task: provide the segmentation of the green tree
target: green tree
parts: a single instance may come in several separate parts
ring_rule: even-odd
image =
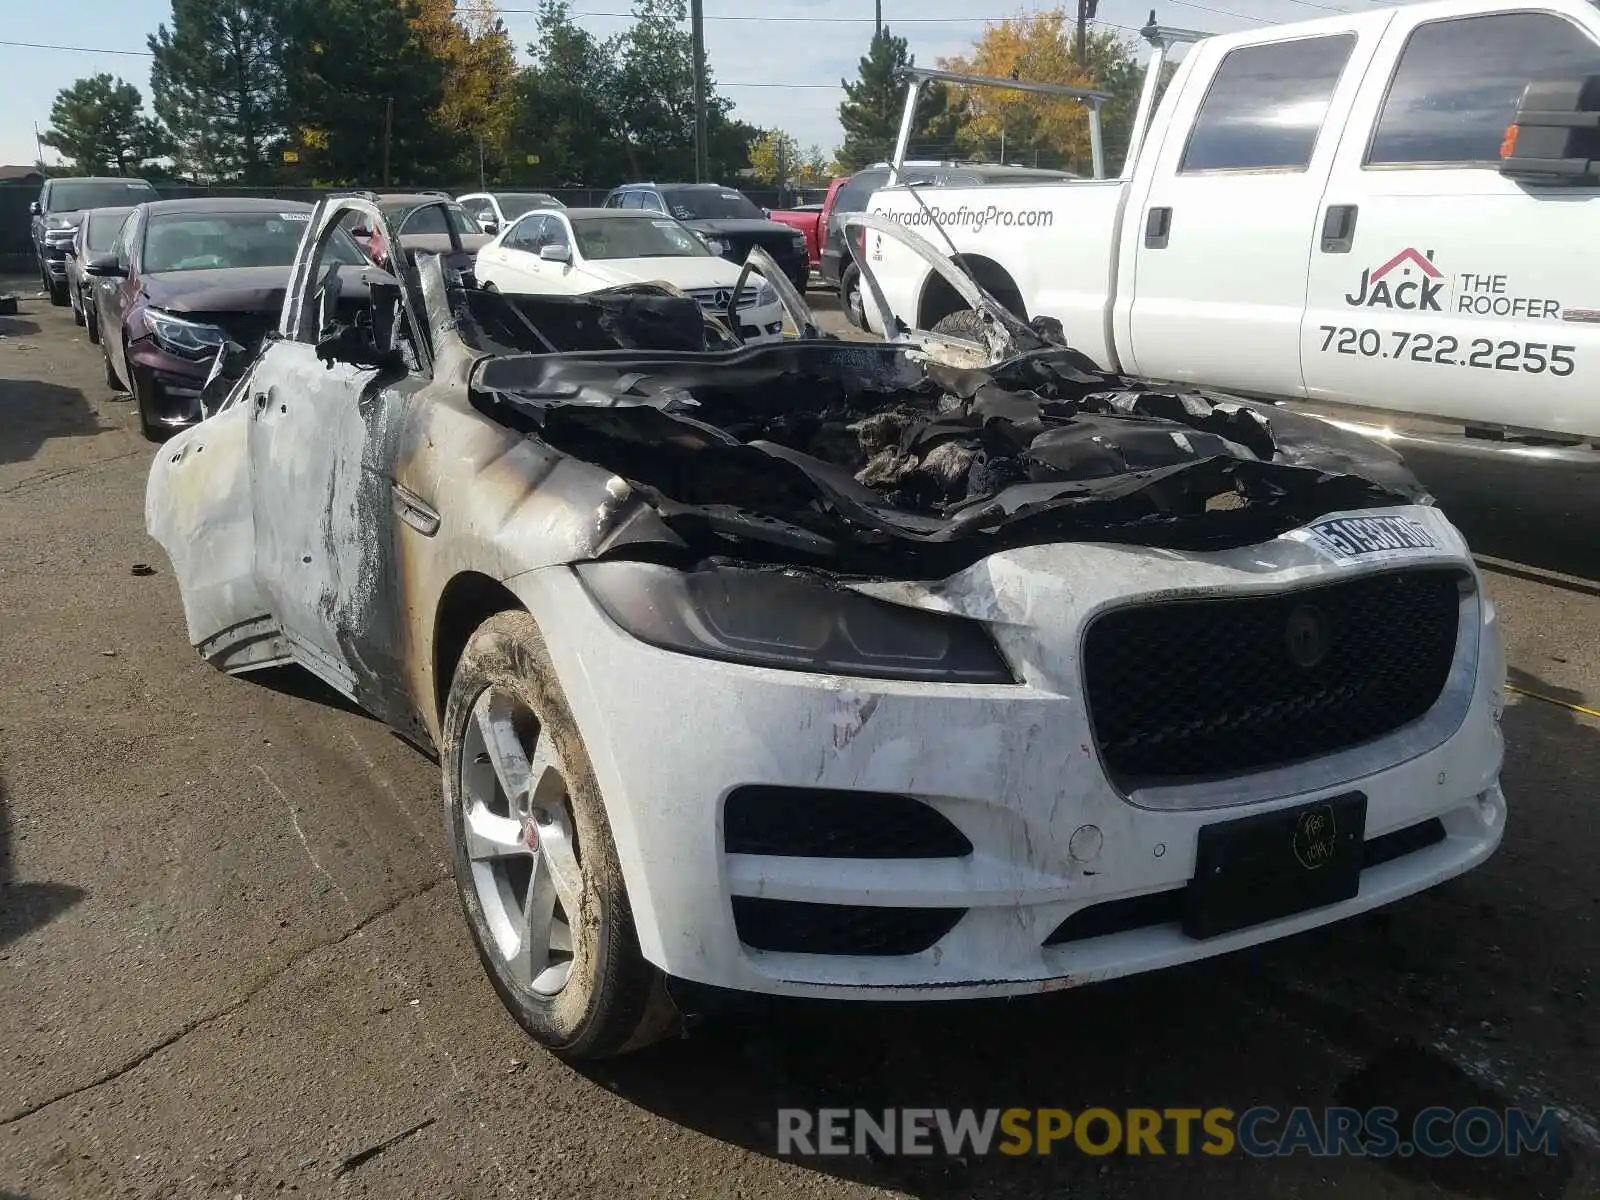
[[[694,175],[694,75],[691,34],[686,26],[687,8],[683,0],[634,0],[634,23],[610,42],[618,67],[612,99],[615,126],[622,138],[631,176],[637,179],[692,179]],[[731,122],[732,101],[716,94],[714,74],[706,70],[707,159],[713,178],[745,166],[745,152],[736,153],[737,163],[711,161],[713,146],[723,146],[718,133]],[[725,158],[726,148],[716,157]]]
[[[846,140],[836,152],[837,165],[850,171],[891,156],[897,139],[907,85],[894,77],[900,69],[915,65],[915,58],[908,52],[906,38],[894,36],[886,24],[872,39],[867,54],[860,58],[856,82],[840,80],[846,96],[837,109]],[[964,118],[963,109],[941,84],[927,86],[919,102],[908,154],[913,157],[947,157]]]
[[[103,72],[77,81],[57,93],[51,109],[51,128],[39,138],[42,143],[56,148],[72,161],[75,173],[93,175],[109,172],[121,175],[142,174],[148,161],[166,153],[164,133],[143,113],[143,100],[136,86]]]
[[[465,143],[439,127],[435,119],[442,103],[446,64],[428,48],[413,26],[421,11],[417,0],[284,0],[286,24],[283,60],[287,103],[293,115],[292,139],[300,158],[298,174],[304,179],[331,184],[436,186],[442,174],[464,157]]]
[[[267,177],[286,135],[288,116],[283,69],[283,17],[289,6],[281,0],[172,0],[172,25],[162,24],[147,42],[152,55],[151,84],[155,111],[172,135],[178,160],[185,169],[206,178],[257,182]]]
[[[694,117],[692,49],[683,0],[636,0],[633,26],[602,42],[574,23],[567,0],[543,0],[538,16],[537,39],[528,47],[532,62],[518,77],[519,110],[509,163],[521,180],[549,180],[568,185],[609,186],[621,180],[688,180],[694,176]],[[707,79],[707,161],[712,178],[729,178],[748,164],[749,144],[763,132],[731,117],[732,102],[716,94],[714,80]],[[537,165],[525,164],[529,154],[539,158]]]
[[[511,170],[520,181],[553,180],[559,185],[611,185],[625,169],[614,124],[611,100],[617,89],[617,65],[607,46],[573,21],[567,0],[542,0],[537,19],[537,38],[528,48],[533,63],[519,73],[516,83],[518,110],[512,137]],[[537,164],[526,164],[529,156],[538,158]]]

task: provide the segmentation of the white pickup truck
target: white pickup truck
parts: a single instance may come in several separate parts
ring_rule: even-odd
[[[868,211],[917,228],[1016,316],[1059,319],[1070,343],[1111,370],[1315,405],[1349,406],[1447,421],[1467,435],[1516,438],[1531,433],[1576,442],[1600,437],[1600,76],[1600,16],[1586,0],[1541,0],[1537,7],[1482,0],[1441,0],[1218,36],[1148,27],[1153,57],[1121,177],[963,189],[890,186],[873,194]],[[929,329],[967,303],[904,244],[866,228],[858,243],[900,328]],[[1187,49],[1158,102],[1160,69],[1180,44]],[[862,306],[873,332],[886,333],[880,306],[869,293]],[[924,79],[914,76],[907,110]]]

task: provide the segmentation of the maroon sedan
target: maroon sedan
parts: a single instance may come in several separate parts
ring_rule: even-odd
[[[137,207],[124,225],[111,252],[87,262],[84,273],[107,282],[94,291],[108,386],[132,393],[145,436],[156,440],[201,419],[200,392],[217,354],[231,341],[253,352],[278,320],[296,251],[309,220],[311,205],[284,200],[201,198],[150,202]],[[333,251],[337,262],[365,268],[369,262],[352,240],[341,235]]]

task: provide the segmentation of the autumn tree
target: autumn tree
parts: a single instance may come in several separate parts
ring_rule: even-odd
[[[164,132],[143,113],[143,99],[135,85],[103,73],[80,79],[58,92],[52,104],[49,129],[39,138],[43,144],[54,147],[72,161],[72,168],[77,174],[96,175],[109,172],[122,175],[143,173],[146,162],[166,152]]]
[[[411,22],[423,47],[443,68],[442,95],[433,120],[443,131],[474,147],[477,154],[505,151],[517,114],[516,61],[510,37],[491,0],[421,0],[420,10]]]
[[[803,165],[799,144],[791,135],[781,129],[766,132],[752,144],[749,156],[756,180],[764,184],[793,183]]]
[[[1102,125],[1109,171],[1116,171],[1125,152],[1142,76],[1130,46],[1112,32],[1093,32],[1086,39],[1084,68],[1077,63],[1074,18],[1061,8],[1018,16],[987,27],[971,55],[940,59],[941,68],[992,77],[1061,84],[1112,92],[1112,99],[1102,106]],[[967,116],[957,137],[972,157],[1037,160],[1040,165],[1075,167],[1086,171],[1091,164],[1088,107],[1078,99],[989,87],[960,89]]]

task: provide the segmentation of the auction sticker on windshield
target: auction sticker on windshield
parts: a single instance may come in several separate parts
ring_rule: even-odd
[[[1391,515],[1334,518],[1313,523],[1286,536],[1297,540],[1306,541],[1334,557],[1341,559],[1367,559],[1381,555],[1437,549],[1437,542],[1423,525],[1409,518]]]
[[[305,223],[309,222],[309,218],[310,214],[306,212],[281,212],[276,215],[281,219],[285,221]]]

